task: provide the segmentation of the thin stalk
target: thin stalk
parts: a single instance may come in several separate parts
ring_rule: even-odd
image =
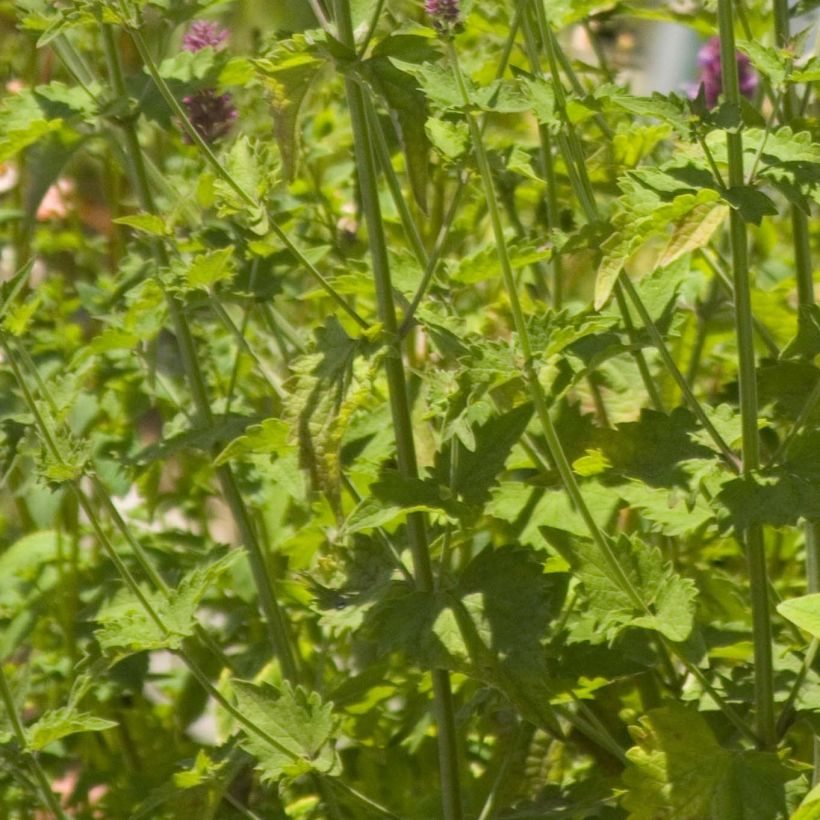
[[[24,728],[18,713],[12,692],[2,664],[0,662],[0,696],[16,740],[23,752],[25,760],[29,765],[37,783],[40,800],[47,811],[60,820],[68,820],[67,816],[62,809],[45,772],[34,753],[27,751],[27,741]]]
[[[802,407],[799,415],[793,425],[784,438],[771,460],[769,464],[777,464],[783,460],[787,455],[790,446],[797,435],[808,422],[820,401],[820,377],[816,382],[811,392]]]
[[[723,267],[725,261],[717,251],[713,253],[704,248],[701,252],[701,256],[707,263],[715,275],[717,281],[723,288],[730,298],[734,298],[732,279]],[[770,356],[775,359],[780,357],[780,349],[768,329],[758,318],[753,316],[754,328],[760,340],[768,350]]]
[[[388,809],[349,785],[345,783],[343,778],[336,777],[332,778],[328,778],[328,783],[335,787],[342,793],[351,797],[370,810],[392,820],[401,820],[401,818]]]
[[[399,332],[401,337],[405,337],[413,325],[413,317],[435,274],[460,205],[467,179],[463,161],[457,172],[458,182],[449,207],[437,235],[433,250],[429,255],[422,280],[403,318]],[[497,81],[504,76],[514,47],[516,34],[520,25],[522,11],[520,5],[516,5],[495,75]],[[480,125],[482,133],[488,121],[485,114]]]
[[[735,319],[739,361],[739,384],[742,438],[742,475],[749,475],[760,467],[760,452],[758,428],[758,405],[755,366],[754,329],[752,318],[746,223],[736,209],[730,211],[730,233],[735,301]],[[763,748],[773,748],[776,744],[772,648],[772,631],[768,595],[768,582],[762,526],[754,526],[737,534],[745,541],[750,575],[755,667],[755,692],[757,731]],[[727,103],[739,106],[741,101],[739,87],[734,30],[733,0],[718,0],[718,17],[720,40],[722,85]],[[744,185],[743,142],[741,132],[727,132],[729,187]]]
[[[173,632],[164,621],[119,555],[105,531],[94,508],[83,492],[78,479],[72,479],[69,483],[99,542],[130,591],[163,635],[169,635]],[[4,335],[0,332],[0,346],[24,397],[27,406],[34,417],[35,424],[45,446],[54,460],[66,467],[61,451],[49,425],[39,409]],[[178,653],[209,694],[245,727],[263,739],[279,752],[290,753],[282,744],[247,718],[222,695],[210,682],[183,647]]]
[[[566,132],[559,133],[556,138],[559,150],[564,160],[570,185],[589,222],[597,222],[599,215],[596,200],[588,174],[582,146],[576,130],[566,114],[566,97],[559,70],[559,63],[563,54],[552,33],[540,0],[534,2],[539,31],[547,53],[547,60],[555,96],[556,107]],[[637,337],[619,282],[616,282],[614,290],[617,302],[632,349],[632,355],[638,368],[642,381],[654,408],[663,412],[663,405]],[[538,56],[538,47],[528,14],[522,16],[522,26],[532,71],[539,76],[544,75]],[[542,143],[541,153],[546,158],[551,155],[551,145]],[[563,64],[568,63],[564,55]]]
[[[376,166],[361,87],[352,78],[344,78],[354,138],[354,149],[363,209],[367,226],[379,314],[390,350],[384,361],[395,433],[398,468],[403,478],[414,479],[418,477],[416,451],[391,279],[386,242],[383,229],[377,182]],[[437,730],[444,818],[448,820],[461,820],[463,814],[458,759],[456,724],[449,674],[446,670],[432,669],[433,696]],[[427,538],[425,517],[420,513],[414,513],[406,520],[417,588],[424,591],[433,591],[434,581]],[[349,0],[336,0],[336,19],[341,42],[351,48],[355,45]]]
[[[447,44],[450,61],[461,97],[476,159],[483,185],[504,282],[507,292],[514,325],[523,355],[525,374],[533,401],[547,441],[548,448],[564,485],[573,503],[585,522],[596,544],[604,556],[613,574],[636,605],[644,607],[640,597],[618,562],[605,536],[598,526],[585,502],[550,417],[545,394],[535,370],[533,354],[526,322],[517,291],[514,275],[508,254],[492,172],[476,120],[469,110],[470,102],[454,45],[449,39]]]
[[[295,682],[298,678],[298,671],[284,616],[275,594],[264,554],[254,529],[231,467],[225,463],[216,469],[224,497],[231,511],[249,558],[252,575],[272,647],[280,663],[283,676]],[[205,382],[197,357],[193,335],[181,304],[170,293],[167,297],[167,305],[179,346],[183,366],[192,396],[198,423],[205,428],[213,427],[213,416]],[[133,184],[143,207],[148,213],[155,213],[156,209],[146,170],[143,154],[133,122],[125,121],[122,126]],[[127,96],[119,55],[111,27],[103,24],[102,31],[110,80],[116,94],[121,97]],[[169,262],[164,246],[157,240],[152,246],[158,264],[166,268]]]
[[[378,162],[386,181],[406,235],[418,263],[424,270],[428,261],[426,250],[415,220],[412,215],[408,204],[403,194],[400,182],[392,164],[388,144],[374,105],[370,95],[362,93],[362,97],[368,121],[369,133],[374,137],[374,147]]]
[[[191,122],[184,108],[176,98],[161,75],[146,43],[139,30],[129,24],[126,28],[158,90],[169,106],[192,142],[200,151],[211,168],[252,211],[266,217],[272,231],[305,270],[309,272],[335,303],[343,310],[363,329],[367,329],[369,325],[306,257],[273,218],[268,209],[252,194],[236,180],[222,164]],[[120,9],[127,15],[123,0],[119,0]]]
[[[665,412],[665,407],[659,391],[650,371],[645,357],[640,349],[636,349],[634,357],[642,380],[653,408],[660,412]],[[639,341],[629,308],[623,293],[625,287],[622,283],[627,280],[627,276],[621,276],[613,290],[614,294],[627,334],[633,347],[637,348]]]
[[[739,465],[737,457],[710,420],[692,391],[686,379],[671,356],[656,326],[648,313],[633,284],[628,276],[622,276],[621,281],[623,288],[635,306],[659,353],[665,365],[672,376],[689,406],[720,451],[729,465],[734,471],[738,471]]]
[[[254,363],[258,371],[271,389],[281,400],[285,400],[288,396],[276,375],[270,371],[266,364],[253,349],[247,340],[243,331],[234,321],[216,297],[212,293],[209,297],[209,305],[224,326],[234,337],[237,341],[239,348],[245,352]],[[243,328],[245,323],[243,318]]]
[[[360,48],[357,55],[359,59],[363,58],[375,33],[384,6],[385,0],[376,0],[376,2],[366,35]]]
[[[815,304],[808,217],[805,212],[793,204],[790,209],[799,307],[798,320],[799,325],[808,320],[808,308]],[[806,521],[803,528],[805,540],[807,591],[812,594],[820,591],[820,521]],[[774,0],[773,7],[776,46],[783,48],[788,47],[791,37],[788,0]],[[789,84],[785,89],[783,101],[783,122],[788,125],[794,119],[797,102],[795,88]],[[815,733],[813,744],[814,748],[814,761],[813,782],[820,780],[820,737]]]
[[[513,760],[524,736],[525,724],[522,722],[517,725],[514,735],[510,740],[482,809],[477,820],[490,820],[495,814],[501,790],[506,782]]]
[[[454,44],[448,39],[447,51],[462,101],[474,151],[482,181],[497,248],[499,262],[510,305],[514,325],[523,357],[523,370],[550,455],[566,492],[583,521],[595,545],[604,559],[611,578],[630,599],[635,607],[645,612],[651,612],[620,564],[607,538],[596,522],[584,498],[550,416],[545,393],[537,374],[526,322],[516,289],[514,277],[506,245],[492,173],[477,123],[470,110],[470,103]],[[746,734],[751,733],[733,709],[708,683],[702,673],[680,653],[678,658],[706,686],[720,708],[733,724]],[[662,643],[665,651],[675,652],[674,646],[664,639]]]

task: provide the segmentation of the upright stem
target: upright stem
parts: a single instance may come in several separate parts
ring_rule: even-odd
[[[281,666],[283,676],[295,682],[298,678],[298,671],[284,616],[276,598],[264,555],[231,467],[226,464],[217,468],[217,475],[225,498],[246,548],[253,577],[271,643]],[[205,382],[197,357],[194,339],[182,306],[170,293],[166,300],[199,425],[206,428],[213,426],[213,416]],[[149,183],[143,154],[133,122],[129,120],[121,123],[133,185],[142,206],[148,213],[156,213],[156,207]],[[102,34],[110,80],[117,96],[121,98],[127,97],[119,55],[111,26],[102,25]],[[166,268],[169,264],[169,258],[161,241],[156,241],[151,245],[158,265]]]
[[[742,437],[742,472],[745,477],[760,467],[760,456],[758,425],[758,405],[755,366],[754,329],[752,317],[746,224],[738,211],[733,208],[730,214],[730,233],[735,301],[735,316],[739,363],[739,385]],[[755,690],[757,730],[763,748],[772,748],[776,745],[771,627],[764,539],[762,526],[753,526],[738,535],[745,540],[750,577],[755,667]],[[738,77],[732,0],[718,0],[718,17],[720,38],[722,85],[727,103],[739,106],[741,101]],[[727,132],[729,187],[744,186],[743,145],[741,132]]]
[[[798,326],[802,325],[808,318],[807,308],[815,304],[808,218],[804,211],[792,204],[791,209],[792,234],[799,309]],[[806,562],[807,590],[810,594],[820,592],[820,521],[806,521],[804,527]],[[788,0],[774,0],[773,9],[776,45],[780,48],[787,48],[791,37]],[[796,95],[794,87],[790,85],[786,88],[783,100],[783,121],[788,125],[796,115]],[[813,783],[820,782],[820,737],[814,736],[814,764]]]
[[[378,193],[376,166],[371,135],[361,87],[348,76],[345,85],[353,130],[355,159],[370,247],[379,315],[390,350],[384,360],[390,398],[391,412],[395,432],[398,469],[403,478],[414,479],[419,477],[409,401],[402,357],[401,342],[393,298],[392,283]],[[444,817],[448,820],[460,820],[463,816],[459,774],[456,726],[449,675],[446,670],[432,669],[433,695],[437,727]],[[408,516],[407,527],[413,562],[415,582],[420,591],[433,591],[434,583],[424,514],[414,513]],[[349,0],[335,0],[336,16],[340,41],[351,49],[355,46]]]
[[[47,777],[36,756],[31,753],[24,753],[36,780],[40,797],[44,807],[52,816],[61,820],[67,820],[67,816],[63,811]],[[14,698],[3,667],[0,662],[0,699],[12,728],[15,739],[23,751],[27,748],[27,742],[23,725],[18,714]]]
[[[549,413],[545,392],[538,378],[526,322],[517,292],[515,280],[506,245],[492,173],[478,124],[470,111],[470,102],[454,45],[448,39],[447,50],[463,105],[473,148],[482,181],[497,249],[498,258],[509,300],[514,325],[523,357],[524,373],[549,452],[565,490],[584,523],[595,545],[604,559],[611,579],[626,594],[637,609],[649,613],[649,608],[622,567],[607,538],[595,520],[584,498]],[[683,653],[678,653],[678,658],[711,695],[721,710],[737,729],[747,736],[753,735],[735,711],[714,688],[700,669]],[[675,652],[675,648],[662,637],[661,642],[662,652]]]
[[[479,128],[474,116],[469,111],[470,101],[454,45],[448,40],[448,53],[464,107],[467,111],[466,116],[473,148],[483,185],[504,282],[510,304],[513,322],[524,359],[523,366],[533,402],[546,439],[549,451],[563,484],[575,507],[583,519],[593,539],[622,588],[639,608],[644,608],[643,602],[615,556],[606,537],[599,527],[583,497],[550,416],[545,394],[535,369],[533,353],[526,322],[518,295],[514,276],[506,245],[492,172]]]

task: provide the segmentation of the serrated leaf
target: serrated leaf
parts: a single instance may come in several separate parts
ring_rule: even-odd
[[[249,426],[243,434],[228,444],[215,460],[214,464],[218,466],[232,459],[239,458],[247,454],[278,454],[293,448],[288,442],[290,434],[290,427],[284,420],[275,418],[265,419],[261,424]]]
[[[587,634],[597,640],[612,640],[626,627],[639,627],[656,631],[675,642],[685,641],[692,630],[697,592],[692,581],[679,576],[656,548],[651,547],[638,538],[622,535],[610,544],[613,555],[642,603],[641,607],[625,589],[599,547],[584,538],[573,543],[572,547],[556,544],[563,557],[573,568],[585,589],[587,605]]]
[[[441,485],[448,486],[471,506],[479,506],[488,500],[490,488],[495,484],[496,478],[501,471],[513,447],[522,436],[533,413],[532,404],[526,403],[502,414],[494,416],[474,429],[474,446],[471,450],[460,445],[454,473],[451,469],[453,441],[448,442],[442,451],[437,454],[432,477]]]
[[[229,246],[204,254],[198,255],[189,266],[185,267],[182,272],[182,280],[188,288],[208,291],[216,284],[222,281],[228,280],[233,277],[235,270],[233,262],[235,250],[233,246]]]
[[[442,487],[432,479],[414,479],[404,478],[395,472],[387,471],[382,476],[380,480],[370,485],[370,495],[364,498],[354,509],[345,521],[343,531],[346,535],[380,526],[402,519],[412,512],[442,512],[454,517],[465,512],[464,506],[442,494]]]
[[[784,783],[796,775],[784,767],[776,754],[751,751],[733,752],[722,748],[717,742],[704,718],[695,710],[673,704],[649,712],[632,731],[636,745],[626,753],[630,762],[623,776],[628,789],[621,802],[629,812],[629,820],[769,820],[785,816]]]
[[[95,633],[101,648],[116,661],[138,652],[163,648],[178,649],[183,639],[192,635],[196,626],[196,610],[209,587],[219,579],[239,557],[240,551],[234,551],[205,567],[196,568],[185,575],[177,587],[167,597],[157,592],[144,591],[144,596],[166,627],[166,631],[150,616],[138,598],[129,589],[123,589],[97,613],[96,620],[102,626]]]
[[[776,215],[778,211],[776,204],[763,192],[751,186],[736,186],[725,191],[722,196],[733,208],[739,212],[745,221],[760,225],[764,216]]]
[[[483,679],[497,682],[495,675],[508,658],[540,654],[540,642],[546,636],[549,625],[561,609],[567,586],[567,575],[560,573],[544,573],[539,554],[532,550],[503,547],[498,549],[486,548],[466,567],[453,591],[449,593],[413,590],[382,601],[367,614],[366,634],[376,642],[380,651],[399,652],[412,662],[423,667],[431,665],[468,671]]]
[[[280,690],[266,684],[260,686],[246,681],[232,680],[231,685],[236,696],[237,706],[244,716],[272,739],[272,743],[243,727],[243,736],[240,745],[256,758],[258,768],[263,780],[275,782],[284,777],[296,777],[311,771],[331,775],[339,773],[341,766],[333,741],[335,722],[332,703],[324,703],[317,692],[308,692],[301,687],[294,688],[285,682]]]
[[[94,716],[90,714],[79,712],[71,707],[64,707],[46,712],[34,723],[27,727],[25,731],[28,748],[34,751],[41,750],[51,743],[64,737],[81,732],[97,732],[118,726],[116,722]]]
[[[463,123],[455,123],[436,117],[431,117],[426,121],[425,131],[436,150],[449,160],[455,160],[463,154],[467,147],[469,140],[469,133]]]

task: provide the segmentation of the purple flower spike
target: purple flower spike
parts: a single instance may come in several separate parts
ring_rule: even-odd
[[[431,19],[433,25],[439,32],[447,32],[457,27],[460,21],[460,12],[458,0],[426,0],[425,8],[428,15]]]
[[[237,111],[233,104],[231,94],[218,95],[213,89],[204,89],[193,95],[183,98],[191,123],[205,142],[210,144],[227,135],[233,123],[237,117]],[[189,144],[193,141],[186,133],[182,139]]]
[[[718,37],[713,37],[701,48],[698,54],[698,61],[701,71],[698,84],[694,90],[693,96],[696,96],[700,85],[704,88],[705,101],[708,109],[712,109],[717,105],[718,99],[722,91],[722,82],[720,52],[720,41]],[[748,56],[738,51],[736,55],[738,71],[740,92],[750,100],[758,86],[758,77],[751,65]]]
[[[209,47],[217,48],[226,40],[229,34],[227,30],[222,28],[217,23],[201,20],[192,23],[189,29],[183,38],[183,48],[190,52],[196,52],[204,48]]]

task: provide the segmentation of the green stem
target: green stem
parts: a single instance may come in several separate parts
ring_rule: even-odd
[[[406,235],[418,263],[424,270],[428,263],[428,259],[425,247],[417,225],[402,191],[401,185],[392,163],[386,138],[373,102],[369,94],[362,93],[362,97],[368,122],[369,132],[373,137],[375,151],[379,164],[387,182],[394,204],[398,212]]]
[[[212,169],[254,213],[265,215],[273,232],[284,246],[296,259],[303,268],[308,271],[337,305],[343,310],[363,329],[368,329],[368,324],[307,258],[288,236],[273,218],[268,209],[252,194],[236,180],[222,164],[191,122],[185,110],[160,74],[157,66],[139,29],[128,25],[127,30],[158,90],[193,143],[200,151]],[[118,1],[123,14],[127,14],[123,0]]]
[[[400,474],[406,479],[417,479],[418,471],[414,437],[391,279],[386,242],[383,230],[372,141],[361,87],[351,78],[344,79],[354,138],[354,149],[363,209],[367,226],[379,313],[389,351],[383,362],[390,396],[391,413],[395,430],[397,461]],[[434,697],[434,710],[438,732],[438,743],[444,817],[448,820],[460,820],[463,816],[459,773],[456,724],[449,673],[441,669],[433,669],[431,673]],[[407,527],[417,587],[423,591],[433,591],[434,581],[427,538],[425,517],[419,512],[408,516]],[[352,49],[354,40],[349,0],[335,0],[337,23],[341,42]]]
[[[35,754],[27,751],[27,741],[24,728],[19,716],[12,692],[2,663],[0,663],[0,697],[11,725],[14,736],[21,749],[25,760],[29,765],[37,782],[39,795],[45,809],[60,820],[67,820],[67,816],[62,809],[47,776]]]
[[[524,370],[534,405],[545,436],[550,454],[565,488],[578,512],[584,520],[596,545],[604,556],[613,575],[637,606],[644,608],[643,602],[612,551],[607,539],[594,519],[583,497],[549,414],[546,397],[535,370],[533,354],[526,322],[520,302],[506,244],[492,172],[477,122],[469,110],[470,102],[454,45],[448,40],[448,54],[465,111],[474,151],[482,182],[497,249],[498,257],[516,331],[524,360]]]
[[[808,217],[797,205],[791,205],[792,234],[794,251],[799,310],[798,327],[809,320],[808,308],[815,304]],[[808,593],[817,593],[820,589],[820,521],[806,521],[803,528],[805,541],[807,587]],[[788,47],[791,37],[788,0],[774,0],[773,7],[776,45],[782,49]],[[790,124],[794,117],[797,102],[794,86],[788,85],[785,90],[783,104],[784,124]],[[820,781],[820,737],[815,733],[814,742],[814,762],[813,783]]]
[[[739,385],[742,437],[742,473],[747,476],[760,467],[756,371],[746,224],[736,209],[730,211],[730,233],[735,301],[735,322],[739,361]],[[772,631],[768,595],[768,582],[762,526],[754,526],[737,534],[745,541],[750,575],[755,667],[755,691],[757,730],[762,747],[771,749],[776,745],[772,648]],[[718,18],[720,38],[722,85],[727,103],[739,106],[741,102],[736,54],[732,0],[718,0]],[[744,185],[743,141],[740,131],[727,132],[729,188]]]
[[[514,323],[524,361],[523,365],[524,373],[549,452],[565,490],[584,523],[607,566],[609,577],[630,599],[635,607],[646,613],[651,612],[620,564],[607,538],[596,522],[583,496],[549,413],[545,392],[538,378],[526,323],[516,289],[515,280],[507,250],[493,178],[480,130],[470,110],[470,102],[454,45],[448,39],[447,51],[461,97],[484,190],[497,248],[498,257]],[[718,705],[734,725],[748,735],[749,730],[731,707],[710,686],[710,692]],[[689,670],[708,686],[702,673],[681,654],[676,653]],[[663,640],[664,651],[675,651],[668,641]]]
[[[734,299],[733,284],[732,279],[724,268],[725,261],[716,249],[714,254],[705,248],[701,250],[701,255],[713,272],[718,282],[730,298]],[[766,348],[771,358],[776,359],[780,357],[780,350],[770,331],[758,318],[753,316],[754,328],[760,340]]]
[[[675,381],[686,401],[704,428],[708,433],[732,469],[738,472],[739,464],[734,453],[710,420],[665,345],[658,329],[640,298],[629,276],[622,276],[621,281],[623,288],[635,306],[659,353],[665,365]]]
[[[294,682],[299,678],[291,640],[286,628],[284,615],[276,598],[263,550],[256,535],[232,470],[228,464],[217,467],[217,477],[247,552],[252,574],[272,647],[279,660],[283,676]],[[193,336],[182,306],[173,296],[168,294],[167,303],[196,412],[198,424],[204,428],[211,428],[214,422],[209,396],[198,360]],[[143,208],[150,213],[156,213],[156,207],[148,179],[143,154],[132,120],[121,123],[134,186]],[[110,80],[116,94],[124,98],[127,94],[113,31],[109,25],[102,25],[102,31]],[[152,244],[155,257],[160,266],[167,267],[170,261],[160,240]],[[132,32],[133,36],[139,37],[138,32]]]

